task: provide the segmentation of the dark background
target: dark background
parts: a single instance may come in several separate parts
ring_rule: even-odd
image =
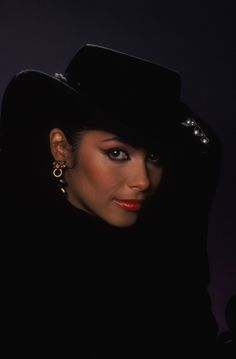
[[[224,314],[225,306],[232,294],[236,292],[236,260],[235,221],[236,152],[235,138],[236,134],[235,121],[236,116],[235,89],[235,67],[236,62],[235,45],[236,26],[235,21],[235,1],[204,1],[178,0],[152,1],[148,0],[90,1],[72,1],[0,0],[0,97],[2,97],[5,87],[15,73],[23,69],[37,69],[48,73],[63,72],[72,56],[86,43],[93,43],[126,52],[177,70],[182,75],[182,98],[207,122],[211,125],[223,142],[224,154],[221,176],[210,215],[208,245],[211,277],[210,292],[213,304],[213,310],[221,332],[226,329]],[[27,157],[23,161],[27,166]]]

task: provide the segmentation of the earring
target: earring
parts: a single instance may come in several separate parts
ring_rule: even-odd
[[[58,182],[59,189],[62,194],[65,195],[66,193],[66,191],[64,187],[66,186],[66,184],[63,178],[64,169],[67,167],[65,161],[57,160],[59,161],[54,161],[52,165],[53,165],[53,172],[52,172],[54,177]]]

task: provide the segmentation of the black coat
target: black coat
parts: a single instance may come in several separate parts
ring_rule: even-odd
[[[7,270],[10,274],[12,295],[10,299],[15,317],[20,317],[20,322],[27,323],[27,338],[33,334],[34,345],[40,347],[38,341],[43,332],[43,343],[49,339],[59,351],[58,342],[63,343],[68,335],[73,342],[78,344],[78,351],[90,349],[100,353],[102,358],[135,358],[138,353],[143,353],[144,358],[148,352],[157,353],[164,349],[167,358],[170,350],[175,349],[176,353],[188,357],[190,345],[192,351],[206,352],[206,346],[213,347],[217,334],[217,327],[211,311],[209,296],[207,292],[208,278],[208,265],[205,241],[206,237],[206,223],[199,221],[197,230],[193,230],[193,223],[190,218],[184,217],[184,226],[177,215],[170,226],[160,214],[154,223],[150,220],[129,229],[116,228],[106,224],[101,220],[73,207],[66,200],[62,200],[52,207],[45,208],[40,218],[33,217],[31,225],[25,233],[25,237],[13,241],[10,250],[12,266]],[[86,357],[85,351],[81,357]]]

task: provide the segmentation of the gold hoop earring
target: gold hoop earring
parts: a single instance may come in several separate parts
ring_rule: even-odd
[[[63,178],[64,171],[67,166],[66,167],[66,162],[61,160],[57,160],[59,161],[54,161],[52,165],[53,165],[53,170],[52,172],[54,179],[55,177],[58,182],[58,184],[60,192],[64,195],[66,195],[66,191],[64,187],[66,186],[66,184]]]

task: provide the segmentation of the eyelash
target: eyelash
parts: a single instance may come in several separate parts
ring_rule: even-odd
[[[104,150],[104,152],[111,160],[116,161],[125,161],[130,160],[130,157],[127,151],[123,149],[119,148],[110,148],[112,149]],[[159,165],[160,159],[158,155],[156,159],[150,159],[150,156],[154,155],[155,158],[156,154],[155,152],[152,152],[148,154],[146,158],[148,158],[146,159],[156,165]],[[122,158],[118,158],[122,152]],[[114,156],[114,153],[118,154],[118,156]]]
[[[104,151],[105,153],[111,160],[116,161],[125,161],[130,159],[128,152],[120,148],[112,148]],[[118,152],[118,156],[120,153],[124,153],[122,154],[125,155],[125,158],[118,158],[114,156],[115,151],[117,154]]]

